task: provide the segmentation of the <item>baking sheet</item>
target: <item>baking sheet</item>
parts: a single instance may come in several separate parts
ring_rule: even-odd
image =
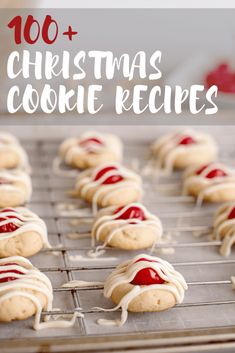
[[[119,316],[121,312],[101,313],[95,313],[90,310],[95,306],[109,308],[113,306],[112,302],[104,298],[100,289],[80,290],[75,293],[69,292],[55,292],[54,299],[54,307],[64,310],[72,310],[78,304],[86,313],[84,319],[79,319],[75,327],[68,329],[49,329],[36,332],[32,328],[32,319],[24,321],[0,325],[0,339],[5,340],[14,338],[65,337],[81,337],[87,335],[104,335],[125,333],[166,332],[164,331],[228,326],[235,325],[234,303],[225,304],[226,301],[235,300],[235,293],[232,289],[231,284],[201,284],[199,285],[190,285],[185,297],[184,303],[168,311],[160,313],[129,314],[127,323],[122,328],[99,326],[96,322],[99,317],[113,319]],[[71,227],[67,219],[59,217],[56,205],[61,202],[72,202],[64,192],[73,186],[74,179],[54,176],[52,170],[52,161],[56,154],[58,146],[57,142],[39,142],[27,141],[25,146],[29,153],[31,164],[33,168],[33,197],[29,207],[46,221],[48,228],[50,242],[54,245],[76,246],[82,249],[90,246],[90,239],[71,240],[66,237],[66,233],[85,230],[79,227]],[[171,262],[184,276],[187,282],[221,281],[230,279],[231,275],[235,275],[235,267],[231,260],[235,260],[235,250],[227,260],[219,255],[217,246],[205,246],[176,248],[174,254],[161,254],[157,255]],[[105,255],[105,260],[100,259],[96,261],[72,261],[69,255],[87,255],[85,250],[68,251],[55,256],[50,253],[42,252],[30,258],[34,265],[40,268],[82,266],[87,269],[65,272],[46,272],[54,287],[58,288],[70,278],[75,279],[101,281],[110,273],[109,269],[94,269],[98,267],[113,266],[133,256],[138,252],[124,252],[110,248]],[[166,217],[168,213],[194,212],[194,204],[189,202],[178,202],[173,198],[170,203],[165,196],[156,189],[159,183],[169,183],[168,179],[158,181],[154,179],[144,178],[145,191],[144,202],[151,212],[165,216],[162,220],[165,227],[175,227],[179,221],[177,218]],[[128,141],[125,145],[125,164],[130,165],[133,159],[138,156],[139,163],[144,165],[147,154],[148,145],[144,143],[133,143],[128,145]],[[211,225],[211,216],[184,217],[182,225]],[[171,240],[184,243],[195,243],[200,240],[194,237],[190,232],[183,232]],[[223,152],[227,159],[231,158],[234,147],[232,137],[230,143],[226,140],[226,145],[222,146]],[[211,211],[215,210],[218,205],[205,205],[202,210]],[[203,261],[216,261],[223,260],[221,264],[199,264]],[[208,241],[205,236],[199,241]],[[219,302],[214,306],[212,302]],[[178,181],[175,177],[171,180]],[[195,262],[198,264],[189,264]],[[107,260],[110,256],[111,260]]]

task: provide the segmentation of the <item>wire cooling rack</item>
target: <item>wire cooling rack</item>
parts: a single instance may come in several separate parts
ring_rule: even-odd
[[[94,306],[110,308],[114,305],[102,296],[102,287],[69,289],[60,286],[69,280],[76,279],[90,281],[103,281],[113,268],[122,261],[133,257],[137,252],[120,251],[116,249],[108,249],[100,259],[90,261],[86,255],[90,245],[90,238],[72,239],[67,236],[72,233],[90,232],[90,223],[76,224],[75,217],[61,216],[61,204],[73,204],[81,208],[88,208],[82,201],[70,198],[66,191],[74,187],[74,179],[56,176],[52,172],[52,162],[57,153],[58,143],[46,141],[25,141],[24,145],[29,154],[32,167],[33,197],[29,207],[47,222],[50,243],[55,247],[61,246],[57,255],[44,250],[31,258],[32,263],[49,276],[52,282],[54,290],[54,310],[42,314],[72,314],[76,308],[81,308],[85,318],[78,318],[75,327],[68,329],[51,329],[35,332],[32,328],[32,320],[2,324],[0,332],[1,346],[5,351],[24,352],[45,351],[49,350],[54,351],[114,351],[121,352],[128,350],[143,352],[153,351],[158,347],[158,352],[181,352],[194,350],[196,345],[197,349],[203,351],[214,348],[232,349],[235,344],[235,292],[232,288],[230,277],[235,274],[235,252],[228,258],[224,258],[219,255],[219,242],[210,242],[206,235],[200,238],[194,236],[192,231],[199,230],[210,232],[213,212],[219,205],[206,205],[196,213],[193,200],[189,197],[180,198],[180,174],[175,174],[169,178],[144,177],[144,204],[154,213],[161,217],[167,234],[171,236],[167,243],[158,248],[156,255],[162,257],[172,263],[184,276],[189,286],[183,303],[167,311],[159,313],[129,314],[127,323],[122,327],[104,327],[97,324],[97,318],[117,318],[121,312],[104,312],[93,310]],[[146,162],[147,144],[127,143],[125,145],[125,165],[137,165],[141,169]],[[222,157],[230,160],[234,146],[228,143]],[[169,191],[172,184],[179,186]]]

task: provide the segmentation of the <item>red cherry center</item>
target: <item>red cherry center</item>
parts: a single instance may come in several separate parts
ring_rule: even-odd
[[[216,168],[212,170],[207,174],[206,173],[205,177],[211,179],[218,177],[223,177],[229,175],[221,169],[217,168]],[[208,165],[201,167],[196,173],[196,175],[200,175],[205,169],[209,167],[209,165]]]
[[[117,171],[118,169],[118,168],[114,166],[110,166],[102,169],[95,175],[94,180],[95,181],[99,180],[102,177],[107,173],[110,171]],[[120,175],[115,173],[115,174],[106,178],[102,183],[103,184],[114,184],[119,182],[123,180],[123,177]]]
[[[17,279],[19,279],[13,276],[10,276],[6,277],[0,278],[0,283],[3,283],[12,281]],[[1,271],[0,269],[0,274],[9,273],[9,272],[13,274],[24,274],[23,272],[16,270],[5,270]],[[4,263],[6,264],[1,264],[0,267],[3,266],[17,265],[19,264],[13,263]]]
[[[188,145],[195,144],[196,142],[193,138],[189,136],[186,136],[184,137],[180,140],[178,144],[181,145]]]
[[[85,148],[89,150],[89,149],[93,147],[92,146],[96,145],[100,145],[100,146],[104,145],[102,141],[100,139],[93,137],[92,138],[88,138],[81,141],[79,143],[80,146]]]
[[[138,219],[142,221],[146,220],[146,218],[143,210],[140,208],[136,206],[131,206],[122,213],[118,217],[114,218],[117,220],[121,219],[125,220],[130,219]],[[114,213],[115,214],[119,213],[121,210],[125,208],[125,206],[124,206],[117,208]]]
[[[234,219],[235,217],[235,207],[233,207],[233,208],[229,214],[228,219]]]
[[[153,268],[147,267],[148,268],[141,269],[135,276],[131,283],[135,285],[147,285],[158,284],[162,284],[165,282]],[[140,258],[140,259],[135,262],[139,262],[144,261],[151,262],[156,262],[154,261],[143,258]]]
[[[0,226],[0,233],[5,233],[12,232],[18,229],[19,227],[12,222],[8,223],[4,225]],[[9,216],[11,215],[4,217],[5,218],[1,217],[0,218],[0,222],[1,222],[8,219],[12,218],[16,218],[20,220],[17,216],[19,215],[14,216],[16,215],[13,215]],[[3,209],[2,211],[1,209],[1,213],[9,212],[13,212],[12,210],[8,209]]]
[[[211,178],[222,177],[227,176],[227,172],[226,174],[222,169],[215,169],[211,171],[206,175],[206,178],[213,179]]]

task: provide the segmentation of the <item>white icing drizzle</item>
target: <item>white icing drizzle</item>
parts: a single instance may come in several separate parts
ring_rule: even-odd
[[[0,170],[0,180],[3,179],[10,182],[10,184],[0,184],[0,192],[1,194],[1,190],[6,190],[18,192],[24,195],[25,201],[29,201],[32,193],[32,187],[31,180],[28,174],[23,171],[19,170]],[[16,183],[20,183],[24,185],[24,187],[22,186],[16,185]]]
[[[79,239],[90,238],[91,234],[90,236],[90,233],[83,233],[73,232],[75,233],[70,233],[66,234],[67,238],[72,239]]]
[[[100,287],[98,288],[102,287],[103,289],[104,285],[104,282],[96,281],[93,282],[93,281],[74,280],[73,280],[62,285],[62,287],[67,288],[73,288],[71,289],[78,288],[84,288],[89,287],[91,288]]]
[[[171,255],[175,253],[175,249],[173,248],[168,247],[170,248],[157,248],[153,249],[153,252],[157,254],[166,255]]]
[[[235,276],[231,276],[232,288],[235,289]]]
[[[189,168],[185,175],[185,179],[183,187],[183,195],[188,195],[190,190],[195,183],[201,186],[201,190],[197,197],[197,206],[200,207],[204,200],[205,196],[211,194],[215,193],[220,190],[232,189],[235,188],[235,170],[224,165],[220,163],[211,163],[198,175],[195,174],[200,167]],[[208,178],[205,176],[215,169],[219,169],[224,171],[228,175],[220,177]]]
[[[137,172],[141,171],[140,170],[140,162],[138,158],[132,158],[130,164],[131,169]]]
[[[140,199],[142,196],[143,192],[142,190],[141,179],[138,175],[117,163],[105,163],[98,167],[91,170],[86,171],[80,174],[77,181],[76,186],[76,190],[79,190],[82,198],[85,199],[88,192],[93,189],[97,188],[93,196],[92,201],[92,206],[93,214],[96,214],[98,209],[98,201],[103,193],[106,193],[102,197],[100,203],[107,204],[110,197],[117,192],[122,193],[129,190],[137,190]],[[102,184],[106,179],[110,177],[116,175],[120,175],[124,178],[122,181],[112,184]],[[118,169],[111,170],[107,172],[101,177],[95,181],[95,176],[103,169],[110,166],[114,166]]]
[[[70,170],[62,169],[61,166],[63,162],[63,159],[59,156],[58,156],[54,158],[52,165],[53,173],[56,175],[65,177],[69,177],[73,178],[77,176],[79,172],[78,170],[72,169]]]
[[[79,226],[82,222],[81,223],[80,219],[73,218],[68,221],[70,222],[68,222],[71,227],[75,227]]]
[[[235,206],[235,204],[228,204],[220,207],[216,213],[215,216],[213,227],[213,239],[220,240],[222,240],[222,244],[220,248],[220,254],[223,256],[229,256],[231,252],[232,247],[235,242],[235,218],[231,219],[228,219],[229,215]]]
[[[132,228],[143,228],[143,230],[150,227],[156,234],[156,241],[162,237],[163,228],[162,230],[162,224],[159,218],[150,213],[142,204],[138,203],[132,203],[123,207],[123,209],[116,213],[106,214],[102,212],[103,214],[95,220],[92,229],[91,233],[92,239],[92,246],[95,246],[98,241],[99,243],[101,234],[105,227],[119,226],[117,229],[116,227],[112,230],[111,230],[102,246],[98,246],[93,254],[96,254],[96,256],[99,256],[99,251],[103,251],[106,246],[110,244],[111,241],[115,234],[121,231],[125,231]],[[132,207],[136,207],[142,210],[144,214],[146,219],[142,221],[138,219],[131,218],[129,219],[121,219],[117,220],[116,218],[120,217],[124,213]],[[108,208],[106,213],[109,213],[110,208]],[[112,208],[114,212],[115,209]]]
[[[0,132],[0,152],[10,151],[15,154],[17,155],[19,160],[17,165],[15,166],[24,169],[29,172],[30,170],[29,164],[28,157],[25,151],[16,138],[12,135],[8,133],[6,133]]]
[[[216,159],[218,150],[215,142],[210,135],[202,133],[187,129],[178,133],[174,133],[168,134],[162,137],[152,144],[151,148],[152,156],[157,159],[156,163],[151,167],[155,168],[164,169],[167,173],[171,173],[173,170],[175,161],[178,157],[187,153],[194,153],[201,154],[206,150],[209,154],[210,151],[210,159],[208,159],[208,163],[209,162]],[[195,144],[185,145],[180,145],[179,142],[186,136],[192,137],[196,142]],[[149,164],[148,169],[152,166]]]
[[[80,218],[76,220],[77,222],[76,226],[77,225],[81,223],[90,223],[94,220],[89,219],[91,218],[86,218],[86,217],[90,217],[92,216],[90,208],[82,207],[76,204],[72,203],[58,203],[56,206],[57,211],[61,217],[76,217]],[[84,217],[83,219],[81,218]]]
[[[11,223],[15,224],[19,228],[13,231],[4,233],[0,233],[0,240],[8,239],[27,232],[36,232],[41,236],[44,248],[52,248],[48,240],[47,228],[45,222],[34,213],[28,209],[23,207],[11,208],[9,207],[7,212],[1,212],[4,210],[0,210],[0,218],[7,218],[6,220],[0,221],[0,229],[4,225]],[[12,217],[8,219],[7,217]]]
[[[19,256],[13,256],[6,259],[0,259],[0,271],[7,271],[0,274],[0,278],[14,277],[16,280],[0,283],[0,306],[6,300],[18,296],[24,297],[32,301],[36,308],[35,318],[33,328],[37,330],[48,328],[69,327],[73,326],[77,317],[82,315],[76,311],[71,320],[67,321],[62,320],[58,321],[40,322],[42,310],[45,309],[48,311],[52,311],[53,291],[51,283],[48,277],[33,266],[29,260]],[[44,295],[46,299],[46,307],[43,308],[41,303],[34,293],[35,291]],[[24,274],[11,273],[11,271],[18,271]],[[44,320],[48,320],[47,316]]]
[[[145,165],[141,172],[141,175],[146,176],[150,176],[156,178],[154,179],[158,179],[162,177],[168,177],[170,176],[170,172],[165,169],[166,168],[162,169],[160,168],[158,160],[152,156],[150,156],[148,161]]]
[[[152,159],[150,159],[145,165],[141,172],[141,175],[145,176],[149,176],[153,174],[154,175],[157,168],[155,168],[156,164],[156,161]]]
[[[97,154],[101,154],[109,151],[113,153],[116,157],[118,161],[122,161],[122,144],[120,140],[116,136],[109,134],[100,133],[93,131],[88,131],[80,136],[79,138],[68,138],[61,144],[60,149],[60,154],[64,160],[66,164],[71,164],[73,157],[77,155],[86,153],[86,147],[80,145],[80,142],[90,138],[96,138],[100,140],[103,144],[91,144],[92,151]]]
[[[128,283],[131,283],[137,273],[144,268],[150,268],[156,271],[165,282],[162,284],[155,284],[140,286],[134,284],[132,290],[123,297],[118,305],[111,309],[98,308],[104,311],[115,311],[121,308],[122,312],[120,320],[109,320],[99,319],[97,324],[104,325],[116,325],[121,326],[126,322],[128,314],[128,307],[132,300],[140,294],[150,290],[165,290],[171,292],[175,298],[176,303],[181,303],[184,298],[184,293],[187,288],[187,285],[182,275],[174,269],[172,265],[162,259],[144,254],[140,254],[132,259],[121,264],[112,272],[106,280],[104,286],[104,295],[106,298],[110,298],[115,288],[120,285]],[[135,262],[142,258],[154,261],[154,262],[145,261]]]
[[[115,257],[106,257],[98,258],[95,256],[92,257],[90,254],[89,257],[81,255],[69,255],[69,259],[72,261],[78,261],[91,262],[95,262],[99,261],[103,262],[105,261],[109,262],[116,261],[119,259]]]
[[[150,252],[150,254],[159,254],[157,255],[166,254],[174,254],[175,252],[175,248],[170,247],[166,248],[158,248],[154,246],[153,246]],[[166,233],[165,233],[163,238],[161,240],[161,244],[173,243],[175,244],[178,242],[174,240],[172,240],[172,232],[168,232]],[[176,235],[179,235],[174,233],[174,239]],[[156,245],[156,244],[157,243],[153,244]]]

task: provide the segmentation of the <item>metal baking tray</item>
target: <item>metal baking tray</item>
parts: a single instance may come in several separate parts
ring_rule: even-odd
[[[184,275],[189,286],[183,303],[167,311],[159,313],[129,314],[127,323],[122,328],[99,326],[96,322],[98,318],[117,318],[121,312],[96,312],[91,308],[95,306],[108,308],[113,306],[112,302],[104,298],[100,288],[73,290],[61,289],[61,285],[71,279],[103,281],[114,266],[124,260],[133,257],[136,253],[111,249],[106,251],[105,258],[92,261],[74,261],[70,255],[85,255],[90,245],[90,239],[71,240],[66,235],[72,232],[89,231],[89,225],[73,227],[68,217],[61,217],[57,206],[61,203],[75,203],[82,205],[81,201],[69,197],[65,192],[74,186],[74,179],[56,176],[52,172],[52,162],[57,153],[59,141],[35,141],[31,140],[23,143],[29,154],[32,167],[33,194],[32,201],[28,206],[47,222],[50,242],[56,246],[60,244],[65,249],[56,256],[49,252],[43,251],[31,258],[32,263],[47,274],[52,282],[54,290],[54,307],[59,308],[63,314],[73,313],[74,308],[81,307],[84,313],[84,319],[79,318],[74,328],[64,329],[49,329],[35,332],[32,328],[32,319],[0,325],[0,336],[1,352],[70,352],[74,351],[119,352],[129,351],[142,352],[183,352],[217,350],[232,350],[235,346],[235,293],[230,282],[230,277],[235,274],[235,252],[228,258],[220,257],[217,244],[208,242],[207,237],[197,238],[190,232],[180,232],[171,239],[171,243],[176,242],[173,253],[161,252],[157,255],[169,261]],[[165,227],[170,228],[186,226],[211,226],[213,212],[219,205],[204,205],[197,216],[194,212],[194,204],[191,198],[179,199],[180,189],[174,195],[166,195],[158,185],[180,182],[180,173],[169,178],[144,177],[144,204],[154,213],[161,217]],[[146,162],[148,143],[125,142],[125,164],[130,165],[138,163],[141,168]],[[232,140],[221,148],[226,159],[230,159],[234,146]],[[70,250],[73,246],[77,250]]]

